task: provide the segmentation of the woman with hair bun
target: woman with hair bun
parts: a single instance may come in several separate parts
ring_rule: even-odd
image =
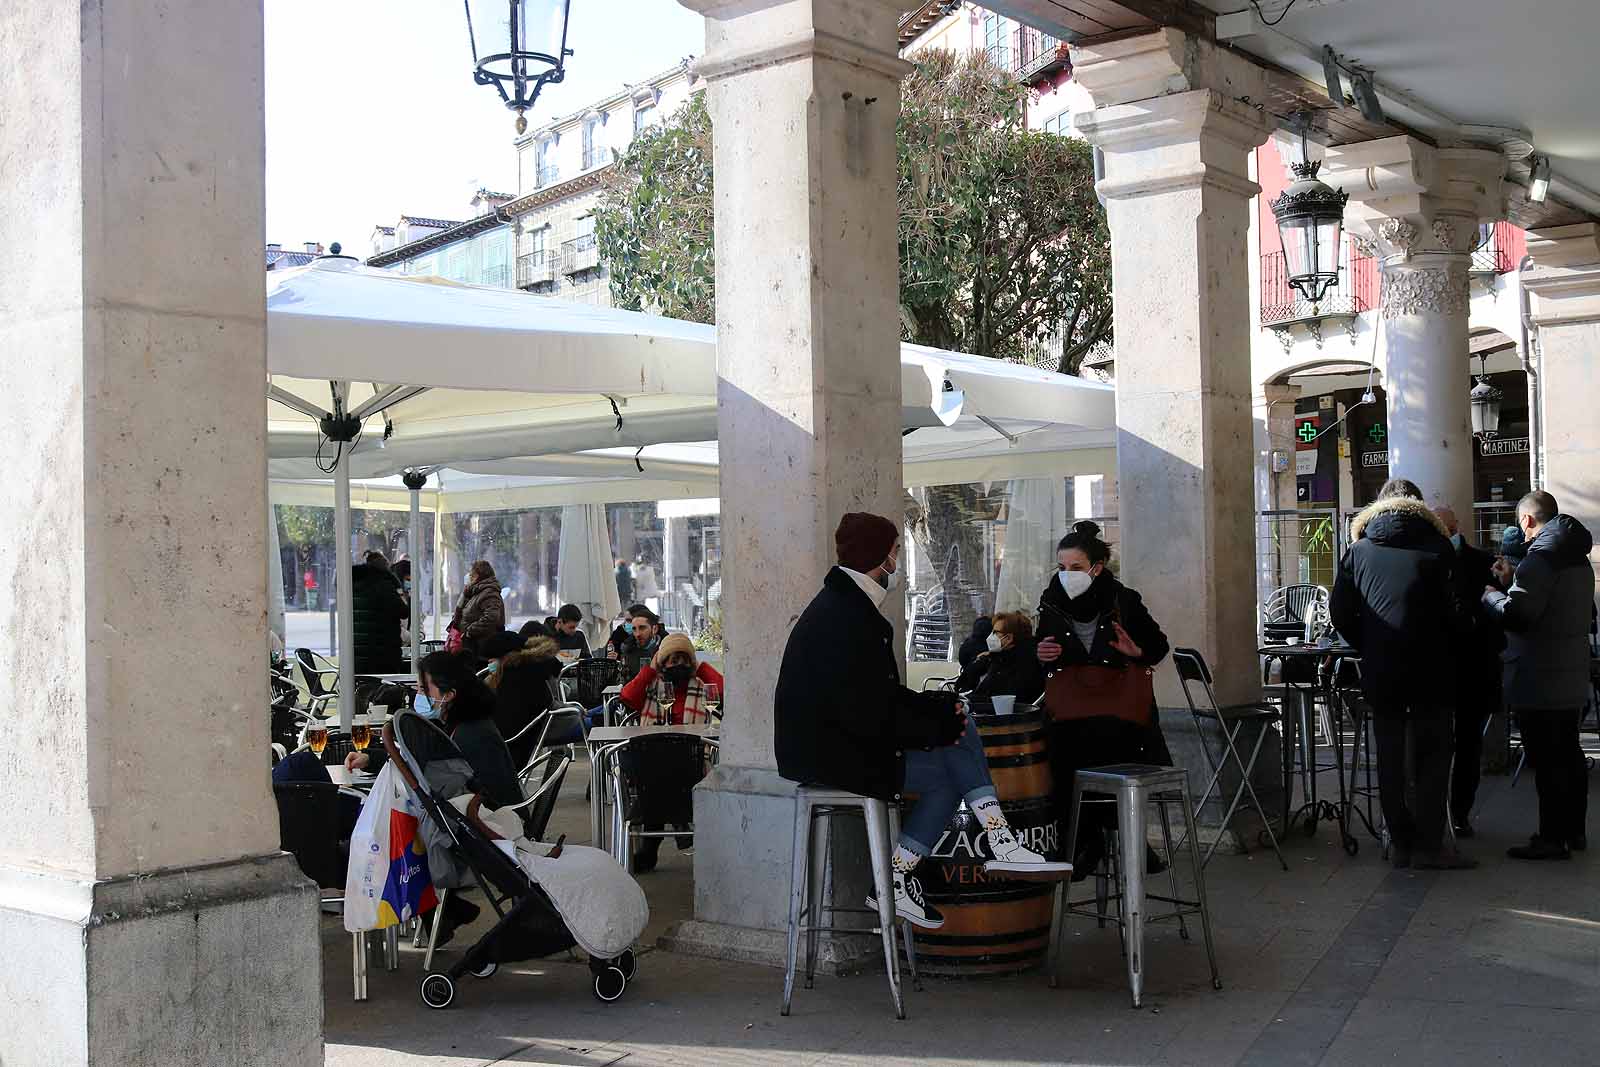
[[[1170,644],[1137,592],[1122,584],[1109,570],[1110,551],[1096,523],[1086,520],[1077,522],[1058,544],[1058,569],[1040,596],[1037,657],[1047,676],[1068,667],[1083,665],[1122,669],[1155,667],[1168,655]],[[1128,762],[1172,765],[1153,704],[1147,725],[1110,715],[1062,716],[1062,709],[1050,708],[1049,752],[1057,806],[1066,821],[1076,769]],[[1113,824],[1107,805],[1085,805],[1081,812],[1073,877],[1084,878],[1094,871],[1104,851],[1101,830]],[[1147,850],[1147,867],[1165,869],[1153,852]]]

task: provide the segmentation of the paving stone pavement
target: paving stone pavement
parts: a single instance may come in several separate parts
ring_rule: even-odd
[[[623,1001],[608,1006],[592,998],[585,965],[562,958],[505,966],[490,980],[465,979],[450,1010],[428,1011],[417,998],[422,955],[404,947],[398,972],[371,971],[369,1002],[351,1003],[349,939],[334,916],[323,921],[328,1067],[477,1067],[488,1064],[665,1067],[976,1065],[1366,1065],[1597,1064],[1600,1056],[1600,857],[1589,851],[1569,863],[1518,864],[1502,854],[1531,830],[1536,797],[1530,773],[1512,790],[1506,777],[1487,777],[1479,796],[1478,837],[1463,847],[1484,862],[1472,872],[1392,871],[1367,836],[1356,858],[1345,856],[1329,823],[1311,840],[1297,833],[1284,846],[1291,870],[1283,873],[1268,853],[1216,857],[1206,871],[1224,990],[1212,990],[1201,940],[1181,941],[1173,923],[1158,924],[1148,932],[1145,1007],[1130,1009],[1116,932],[1079,921],[1069,928],[1067,974],[1060,989],[1050,990],[1038,973],[996,980],[927,980],[923,992],[907,991],[908,1020],[895,1021],[882,973],[818,978],[814,990],[796,989],[792,1017],[780,1018],[781,972],[648,950]],[[667,842],[658,871],[641,879],[653,908],[646,944],[692,909],[692,859]],[[582,842],[588,825],[581,772],[566,784],[553,827]]]

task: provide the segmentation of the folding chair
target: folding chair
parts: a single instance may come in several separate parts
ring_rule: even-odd
[[[1221,784],[1222,773],[1231,759],[1240,774],[1240,781],[1219,824],[1217,839],[1213,841],[1202,862],[1208,864],[1246,793],[1262,821],[1272,847],[1285,871],[1288,867],[1268,817],[1253,787],[1251,777],[1268,732],[1267,725],[1279,718],[1279,711],[1266,703],[1218,705],[1212,687],[1212,675],[1200,651],[1190,648],[1175,648],[1172,655],[1184,693],[1194,719],[1211,776],[1193,811],[1197,822],[1201,811]],[[1241,755],[1237,742],[1245,723],[1259,724],[1256,740],[1247,760]],[[1207,737],[1207,721],[1216,723],[1223,740],[1222,759],[1214,759]]]

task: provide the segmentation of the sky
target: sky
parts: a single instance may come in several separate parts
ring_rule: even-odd
[[[515,118],[492,87],[475,85],[463,4],[458,0],[265,0],[266,56],[267,241],[295,248],[308,241],[341,242],[351,253],[366,254],[374,225],[393,225],[400,214],[463,220],[470,216],[470,196],[479,187],[516,192]],[[703,20],[673,0],[572,0],[566,80],[545,89],[529,116],[530,129],[577,110],[703,50]]]

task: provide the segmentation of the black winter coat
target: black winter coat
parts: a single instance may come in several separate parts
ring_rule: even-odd
[[[951,744],[960,736],[961,724],[949,694],[918,693],[902,686],[891,625],[849,575],[836,567],[829,571],[822,589],[797,620],[785,649],[775,693],[775,749],[779,773],[786,779],[807,784],[817,784],[883,800],[899,799],[904,779],[904,752],[908,749],[924,749]]]
[[[1119,668],[1129,666],[1129,660],[1110,646],[1117,638],[1112,624],[1114,616],[1142,652],[1135,666],[1154,667],[1166,658],[1170,650],[1169,640],[1144,605],[1139,594],[1124,585],[1108,571],[1104,570],[1084,596],[1094,599],[1099,609],[1096,629],[1088,649],[1077,637],[1070,623],[1073,606],[1054,574],[1040,597],[1037,639],[1054,638],[1062,647],[1062,657],[1044,669],[1083,664],[1107,665]]]
[[[1374,503],[1356,517],[1351,526],[1352,544],[1341,561],[1330,600],[1331,621],[1340,635],[1360,651],[1363,692],[1379,713],[1399,713],[1412,707],[1452,704],[1458,645],[1469,629],[1460,611],[1454,588],[1455,551],[1441,522],[1422,501],[1391,497]]]
[[[996,695],[1014,695],[1019,702],[1032,703],[1041,697],[1045,684],[1044,669],[1037,660],[1035,643],[1031,640],[1018,640],[1012,647],[995,652],[983,652],[967,666],[956,682],[957,691],[970,693],[975,697],[990,697]]]
[[[1479,591],[1485,610],[1505,627],[1508,643],[1505,657],[1505,699],[1510,706],[1532,709],[1569,709],[1582,707],[1590,698],[1590,655],[1588,639],[1594,616],[1595,574],[1588,556],[1593,547],[1592,535],[1576,518],[1558,514],[1542,527],[1516,571],[1513,584],[1508,593]]]
[[[401,639],[401,624],[409,615],[409,606],[401,594],[400,582],[391,572],[363,563],[354,565],[351,575],[352,611],[355,668],[356,673],[379,674],[398,673],[404,669]]]
[[[1492,568],[1495,556],[1464,541],[1455,551],[1452,575],[1457,605],[1463,613],[1465,629],[1458,644],[1458,680],[1463,696],[1474,690],[1499,691],[1501,684],[1501,655],[1507,642],[1498,621],[1480,602],[1485,587],[1494,583]]]
[[[512,740],[537,716],[552,707],[553,695],[550,682],[558,677],[564,664],[555,656],[556,640],[546,637],[531,638],[527,648],[507,656],[496,673],[497,678],[492,688],[496,702],[494,721],[509,750],[514,766],[523,768],[534,754],[536,730],[516,741]]]

